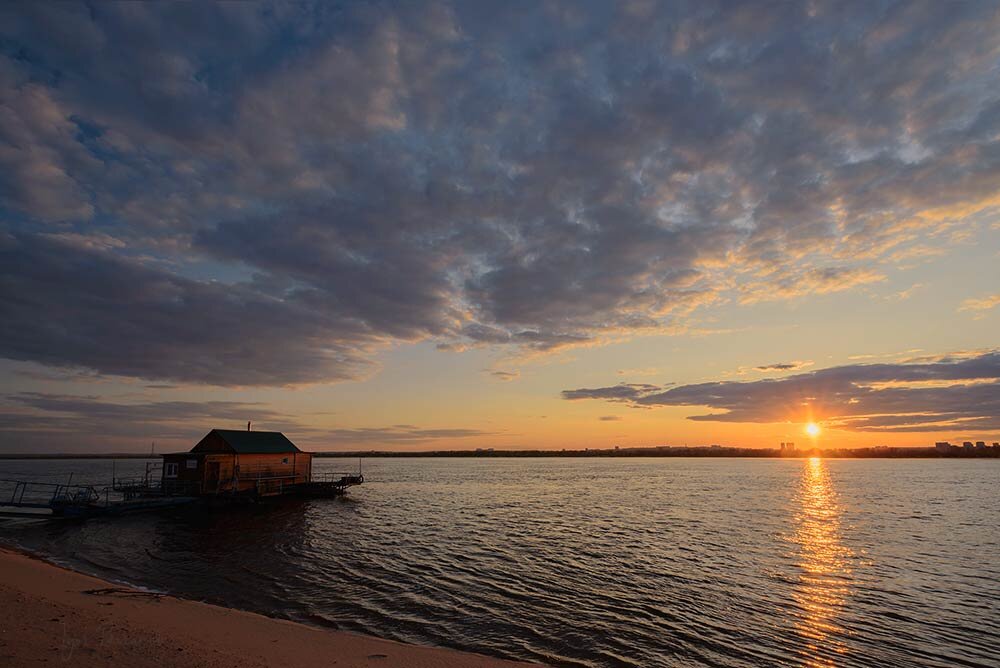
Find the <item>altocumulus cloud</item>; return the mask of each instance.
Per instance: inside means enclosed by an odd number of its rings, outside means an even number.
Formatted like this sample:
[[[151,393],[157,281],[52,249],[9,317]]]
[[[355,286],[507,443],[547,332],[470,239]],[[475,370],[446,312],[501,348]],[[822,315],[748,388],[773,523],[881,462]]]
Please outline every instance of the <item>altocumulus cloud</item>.
[[[541,352],[643,332],[678,331],[696,308],[726,300],[748,302],[844,290],[881,280],[884,261],[939,246],[966,221],[947,211],[975,212],[989,205],[1000,175],[1000,94],[995,65],[1000,19],[991,3],[861,3],[821,2],[769,8],[753,3],[698,3],[689,8],[641,3],[450,3],[4,4],[0,17],[0,356],[127,376],[229,385],[275,385],[357,378],[369,372],[375,352],[391,342],[430,340],[445,348],[491,345]]]
[[[966,354],[905,363],[845,365],[774,379],[743,382],[725,381],[676,386],[668,389],[651,385],[621,384],[607,387],[566,390],[561,395],[568,400],[594,399],[623,402],[642,407],[671,406],[707,407],[718,412],[689,416],[690,420],[763,423],[822,419],[830,426],[857,431],[886,432],[925,432],[949,430],[1000,430],[1000,352],[990,351],[972,355]]]

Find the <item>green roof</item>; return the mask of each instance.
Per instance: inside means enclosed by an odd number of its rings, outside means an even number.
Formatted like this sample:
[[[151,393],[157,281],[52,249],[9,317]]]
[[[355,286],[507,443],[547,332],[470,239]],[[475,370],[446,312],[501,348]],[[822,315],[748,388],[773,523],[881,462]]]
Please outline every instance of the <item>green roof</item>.
[[[302,452],[291,441],[280,432],[250,431],[216,429],[212,431],[219,436],[238,454],[254,454]]]

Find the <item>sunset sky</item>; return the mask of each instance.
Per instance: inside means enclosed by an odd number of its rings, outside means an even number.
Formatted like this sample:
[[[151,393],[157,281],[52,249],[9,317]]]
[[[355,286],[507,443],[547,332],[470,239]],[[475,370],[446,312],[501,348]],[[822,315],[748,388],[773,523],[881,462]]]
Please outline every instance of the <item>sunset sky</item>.
[[[307,449],[559,448],[701,444],[772,447],[785,440],[820,446],[928,445],[939,439],[1000,441],[1000,4],[988,2],[651,3],[536,2],[224,4],[3,3],[0,17],[0,452],[144,451],[186,448],[212,427],[279,429]],[[822,427],[815,441],[803,432],[810,420]]]

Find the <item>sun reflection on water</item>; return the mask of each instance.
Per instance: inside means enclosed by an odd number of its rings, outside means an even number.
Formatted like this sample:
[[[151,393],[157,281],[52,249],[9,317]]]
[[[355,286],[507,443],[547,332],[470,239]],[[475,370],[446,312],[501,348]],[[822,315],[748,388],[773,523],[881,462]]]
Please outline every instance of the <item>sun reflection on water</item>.
[[[841,513],[826,462],[818,457],[812,457],[805,462],[797,494],[798,507],[794,540],[798,547],[799,566],[802,572],[792,595],[802,612],[794,627],[802,640],[800,652],[805,666],[828,667],[837,665],[836,656],[845,652],[846,648],[840,637],[845,631],[837,622],[838,613],[845,604],[850,591],[850,558],[853,554],[841,543]]]

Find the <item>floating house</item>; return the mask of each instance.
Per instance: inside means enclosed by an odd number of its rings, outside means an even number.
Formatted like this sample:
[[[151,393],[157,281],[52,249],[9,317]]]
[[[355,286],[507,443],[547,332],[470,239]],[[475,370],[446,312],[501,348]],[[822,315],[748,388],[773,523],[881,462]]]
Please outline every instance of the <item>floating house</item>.
[[[167,493],[196,495],[249,494],[256,496],[269,496],[301,491],[312,484],[312,453],[302,451],[280,432],[252,431],[213,429],[188,452],[162,455],[162,489]]]
[[[147,464],[145,476],[126,478],[112,477],[111,483],[103,486],[83,484],[61,483],[20,480],[0,480],[0,512],[33,516],[86,517],[156,510],[191,504],[229,504],[254,503],[266,497],[295,496],[307,498],[340,496],[350,487],[364,483],[359,461],[357,472],[327,471],[313,473],[313,453],[302,451],[280,432],[251,432],[249,422],[247,431],[213,429],[189,451],[162,455],[158,476],[156,465]]]

